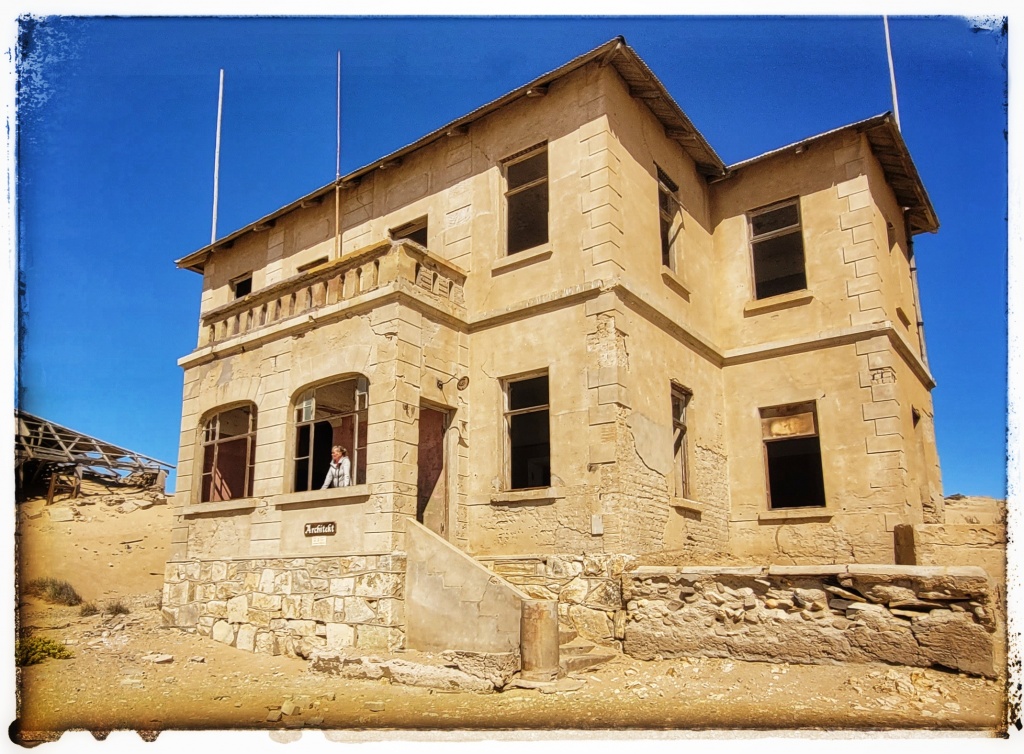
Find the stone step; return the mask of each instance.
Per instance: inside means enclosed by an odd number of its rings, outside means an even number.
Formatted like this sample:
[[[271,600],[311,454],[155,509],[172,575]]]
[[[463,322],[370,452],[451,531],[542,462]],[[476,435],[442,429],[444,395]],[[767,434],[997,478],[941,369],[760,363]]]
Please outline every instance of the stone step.
[[[586,654],[596,647],[591,643],[577,638],[569,642],[560,645],[559,650],[560,656],[577,655],[581,655]]]
[[[578,637],[577,630],[559,625],[559,644],[562,645],[568,644]]]
[[[614,651],[595,648],[585,654],[571,655],[560,655],[559,666],[565,675],[591,669],[603,664],[618,656]]]

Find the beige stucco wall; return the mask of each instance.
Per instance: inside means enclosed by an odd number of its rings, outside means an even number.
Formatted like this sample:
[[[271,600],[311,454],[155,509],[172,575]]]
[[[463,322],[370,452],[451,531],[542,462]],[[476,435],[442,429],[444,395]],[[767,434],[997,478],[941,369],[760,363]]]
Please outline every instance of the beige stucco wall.
[[[331,540],[331,554],[382,553],[403,547],[403,517],[414,514],[419,406],[422,402],[451,411],[448,449],[451,540],[472,555],[491,556],[556,553],[640,553],[669,549],[688,560],[727,555],[767,562],[893,562],[893,526],[930,520],[941,500],[927,372],[917,363],[916,320],[901,217],[865,137],[847,133],[816,142],[799,154],[781,153],[710,184],[612,69],[591,64],[552,83],[546,96],[521,99],[339,192],[341,263],[387,238],[389,229],[426,215],[429,252],[465,271],[464,304],[430,303],[409,289],[420,282],[381,277],[380,287],[283,327],[279,334],[205,344],[185,360],[178,503],[195,504],[200,425],[211,412],[248,400],[259,407],[254,502],[247,509],[177,513],[172,558],[220,556],[235,546],[238,558],[303,553],[294,529],[304,521],[338,520],[350,536]],[[290,491],[293,400],[309,385],[357,373],[370,379],[367,489],[358,495],[279,506],[274,499]],[[298,267],[321,257],[336,259],[333,194],[316,205],[295,209],[264,231],[245,234],[207,263],[201,312],[231,304],[230,281],[251,270],[254,291],[294,276]],[[768,519],[758,408],[816,400],[828,504],[826,517]],[[503,379],[540,372],[550,375],[551,490],[527,494],[507,490]],[[746,212],[799,195],[809,292],[754,303]],[[541,142],[547,142],[550,198],[549,243],[509,257],[505,253],[503,158]],[[661,265],[656,164],[679,183],[684,222],[673,273]],[[692,489],[684,501],[671,489],[672,443],[670,392],[673,381],[693,391],[686,438]],[[896,225],[897,249],[888,247],[886,221]],[[450,378],[470,377],[463,391]],[[923,416],[914,429],[911,406]]]

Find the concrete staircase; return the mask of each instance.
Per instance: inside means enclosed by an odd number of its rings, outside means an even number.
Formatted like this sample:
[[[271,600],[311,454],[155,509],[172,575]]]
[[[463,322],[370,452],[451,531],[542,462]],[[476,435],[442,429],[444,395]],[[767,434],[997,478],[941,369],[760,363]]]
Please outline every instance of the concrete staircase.
[[[522,602],[529,599],[527,595],[442,538],[410,518],[407,522],[407,573],[405,593],[406,644],[409,649],[430,652],[453,650],[481,653],[511,653],[518,656],[520,649],[520,625]]]
[[[599,647],[579,637],[576,630],[559,626],[559,664],[562,676],[577,673],[595,668],[618,656],[618,653],[611,649]]]

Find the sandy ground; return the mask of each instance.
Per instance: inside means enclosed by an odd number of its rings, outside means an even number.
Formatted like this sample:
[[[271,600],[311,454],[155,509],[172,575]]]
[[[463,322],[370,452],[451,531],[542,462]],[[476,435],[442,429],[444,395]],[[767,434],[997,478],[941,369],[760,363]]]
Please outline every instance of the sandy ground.
[[[105,505],[78,506],[80,517],[64,524],[50,521],[41,500],[20,505],[21,581],[46,575],[69,580],[85,599],[99,602],[122,596],[131,606],[126,616],[80,616],[80,608],[55,605],[22,595],[19,605],[21,631],[64,641],[75,657],[21,668],[19,723],[23,740],[40,740],[64,730],[272,729],[443,730],[457,729],[487,731],[534,729],[621,730],[805,729],[967,731],[996,736],[1005,729],[1005,681],[980,679],[938,670],[869,665],[798,666],[696,658],[645,662],[620,657],[594,671],[579,674],[579,689],[548,693],[518,688],[495,694],[450,693],[372,681],[342,680],[309,672],[305,660],[244,653],[193,633],[161,626],[158,604],[168,540],[169,508],[163,504],[122,514]],[[286,701],[302,708],[296,714],[280,716]],[[171,655],[170,662],[154,662],[154,654]]]

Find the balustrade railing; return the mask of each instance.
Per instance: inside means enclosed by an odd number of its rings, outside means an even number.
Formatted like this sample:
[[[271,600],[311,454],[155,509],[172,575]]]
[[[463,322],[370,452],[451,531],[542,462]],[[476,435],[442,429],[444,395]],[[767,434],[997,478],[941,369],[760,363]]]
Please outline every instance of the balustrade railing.
[[[238,336],[355,298],[401,279],[436,298],[463,308],[465,274],[452,265],[429,254],[425,249],[407,241],[385,241],[345,255],[338,259],[268,286],[206,313],[201,317],[199,346],[221,343]]]

